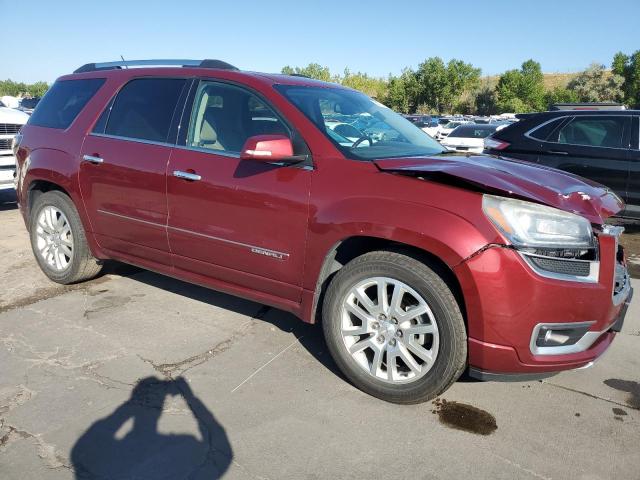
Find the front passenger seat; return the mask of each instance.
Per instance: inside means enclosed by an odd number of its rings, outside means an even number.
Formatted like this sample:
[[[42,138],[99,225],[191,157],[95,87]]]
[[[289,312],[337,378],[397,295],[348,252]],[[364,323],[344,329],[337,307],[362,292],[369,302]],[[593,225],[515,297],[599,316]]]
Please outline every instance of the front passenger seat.
[[[211,121],[205,117],[203,120],[201,129],[200,134],[200,138],[198,144],[199,147],[214,150],[225,150],[224,146],[220,142],[215,128]]]

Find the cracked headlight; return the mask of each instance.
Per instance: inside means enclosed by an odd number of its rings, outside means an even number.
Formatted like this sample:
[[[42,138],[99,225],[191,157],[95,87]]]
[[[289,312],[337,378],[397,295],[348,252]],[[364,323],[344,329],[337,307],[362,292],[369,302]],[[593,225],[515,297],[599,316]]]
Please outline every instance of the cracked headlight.
[[[565,248],[590,248],[594,245],[592,228],[588,220],[581,216],[550,207],[530,202],[490,195],[483,195],[483,210],[485,214],[500,232],[514,245],[520,247]]]

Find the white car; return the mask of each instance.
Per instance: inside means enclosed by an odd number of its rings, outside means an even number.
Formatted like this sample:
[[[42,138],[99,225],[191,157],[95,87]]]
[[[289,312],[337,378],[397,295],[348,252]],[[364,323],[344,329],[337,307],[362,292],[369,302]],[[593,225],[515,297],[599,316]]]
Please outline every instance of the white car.
[[[436,140],[440,141],[448,136],[453,130],[461,125],[468,123],[467,121],[459,120],[461,121],[455,120],[457,121],[451,121],[448,123],[440,126],[437,131],[435,137]]]
[[[14,188],[15,159],[12,150],[13,140],[20,128],[29,120],[29,115],[16,109],[0,106],[0,190]]]
[[[448,150],[475,153],[482,153],[484,148],[484,139],[507,125],[502,124],[481,124],[469,123],[461,125],[456,128],[445,138],[439,142]]]

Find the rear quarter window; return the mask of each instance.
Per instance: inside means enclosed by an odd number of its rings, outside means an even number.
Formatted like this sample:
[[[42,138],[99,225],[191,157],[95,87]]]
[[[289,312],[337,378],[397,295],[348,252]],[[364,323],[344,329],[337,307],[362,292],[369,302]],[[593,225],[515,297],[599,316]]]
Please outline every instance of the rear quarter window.
[[[59,80],[51,87],[39,103],[30,118],[27,124],[36,126],[59,129],[66,129],[71,125],[84,107],[105,82],[105,78],[91,78],[93,79],[71,80]]]

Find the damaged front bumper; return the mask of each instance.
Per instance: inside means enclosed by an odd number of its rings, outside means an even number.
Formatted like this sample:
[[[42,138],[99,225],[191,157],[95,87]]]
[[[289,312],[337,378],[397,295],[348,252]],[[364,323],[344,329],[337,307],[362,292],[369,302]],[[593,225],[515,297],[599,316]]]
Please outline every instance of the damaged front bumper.
[[[493,378],[510,379],[513,375],[531,378],[563,370],[583,367],[592,363],[606,350],[621,327],[633,293],[625,265],[624,254],[618,244],[618,237],[622,230],[605,228],[598,236],[598,258],[585,265],[569,265],[563,270],[556,264],[533,263],[528,255],[506,245],[489,245],[453,268],[463,288],[468,320],[470,373],[478,378]]]

